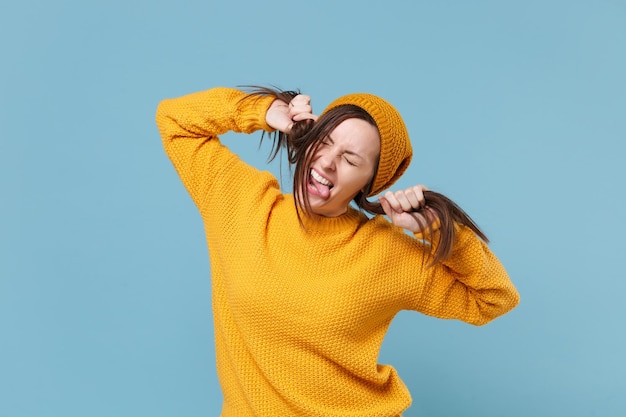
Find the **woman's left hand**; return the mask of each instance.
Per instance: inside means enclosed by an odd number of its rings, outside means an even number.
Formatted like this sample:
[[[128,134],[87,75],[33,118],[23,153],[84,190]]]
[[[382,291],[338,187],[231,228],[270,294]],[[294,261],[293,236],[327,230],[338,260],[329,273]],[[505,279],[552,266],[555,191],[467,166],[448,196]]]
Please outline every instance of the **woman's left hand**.
[[[403,190],[393,192],[389,191],[379,198],[382,207],[385,213],[390,219],[394,225],[401,227],[415,233],[419,232],[432,224],[437,218],[436,214],[425,206],[425,200],[423,192],[428,190],[424,185],[417,185]]]

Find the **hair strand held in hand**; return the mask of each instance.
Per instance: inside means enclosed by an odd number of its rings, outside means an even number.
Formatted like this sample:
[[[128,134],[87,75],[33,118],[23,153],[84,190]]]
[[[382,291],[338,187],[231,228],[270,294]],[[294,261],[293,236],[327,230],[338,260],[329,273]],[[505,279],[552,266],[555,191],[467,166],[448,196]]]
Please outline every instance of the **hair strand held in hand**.
[[[463,225],[469,228],[486,243],[490,242],[487,237],[466,212],[450,199],[442,194],[432,191],[424,191],[425,203],[425,207],[420,210],[433,210],[439,220],[439,240],[433,243],[434,234],[432,230],[428,232],[430,240],[435,248],[435,252],[430,254],[432,258],[430,265],[446,259],[451,255],[453,245],[456,235],[455,224]],[[423,229],[422,234],[427,233]]]

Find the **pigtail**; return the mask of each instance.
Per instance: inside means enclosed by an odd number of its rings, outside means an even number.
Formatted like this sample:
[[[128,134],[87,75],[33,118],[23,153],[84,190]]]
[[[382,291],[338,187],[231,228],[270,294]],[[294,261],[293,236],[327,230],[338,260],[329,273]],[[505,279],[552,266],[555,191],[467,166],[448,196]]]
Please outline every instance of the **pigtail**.
[[[422,233],[428,233],[434,253],[430,253],[432,265],[442,260],[448,259],[452,252],[454,242],[456,238],[456,224],[468,227],[470,229],[487,244],[489,242],[488,238],[467,213],[463,209],[450,199],[442,194],[431,191],[424,191],[425,203],[425,207],[420,209],[421,211],[430,210],[435,214],[439,222],[438,237],[434,242],[435,234],[429,227],[428,231],[422,230]]]

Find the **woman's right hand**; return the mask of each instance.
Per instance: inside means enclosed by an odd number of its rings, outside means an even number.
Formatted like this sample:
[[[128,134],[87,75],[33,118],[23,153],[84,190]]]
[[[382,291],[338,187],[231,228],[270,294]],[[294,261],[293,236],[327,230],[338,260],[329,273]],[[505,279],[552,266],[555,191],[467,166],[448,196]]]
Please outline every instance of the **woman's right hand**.
[[[290,132],[294,122],[309,119],[316,121],[318,116],[312,114],[312,108],[310,104],[311,98],[306,95],[296,95],[288,104],[281,100],[274,100],[270,106],[266,113],[266,123],[272,128],[288,134]]]

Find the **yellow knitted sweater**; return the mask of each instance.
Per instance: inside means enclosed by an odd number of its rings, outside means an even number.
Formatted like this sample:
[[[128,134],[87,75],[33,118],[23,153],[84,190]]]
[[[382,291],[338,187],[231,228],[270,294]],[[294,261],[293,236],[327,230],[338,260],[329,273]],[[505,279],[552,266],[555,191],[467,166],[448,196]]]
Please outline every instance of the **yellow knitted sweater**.
[[[245,416],[381,416],[399,416],[411,403],[410,395],[392,366],[378,364],[377,359],[383,338],[394,315],[405,308],[436,317],[462,320],[471,324],[481,325],[510,310],[518,303],[518,295],[501,264],[482,241],[468,229],[460,227],[452,256],[446,261],[427,269],[420,241],[408,235],[381,216],[370,219],[354,209],[337,218],[305,219],[306,230],[299,225],[292,194],[282,194],[274,176],[246,164],[220,142],[217,135],[230,131],[249,133],[259,130],[272,130],[265,122],[265,113],[273,98],[240,101],[244,93],[233,89],[217,88],[160,102],[156,118],[166,151],[202,216],[210,255],[217,368],[224,398],[222,417]]]

